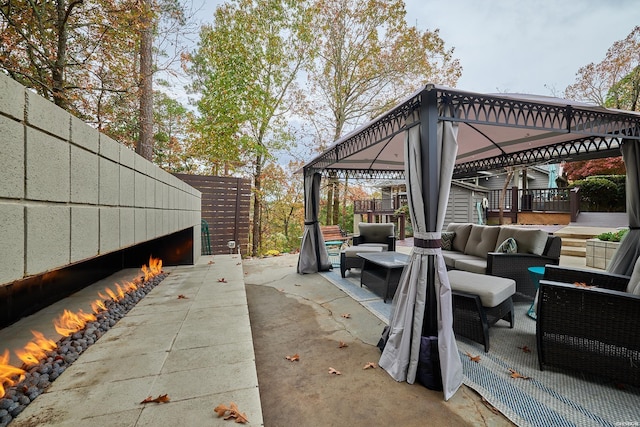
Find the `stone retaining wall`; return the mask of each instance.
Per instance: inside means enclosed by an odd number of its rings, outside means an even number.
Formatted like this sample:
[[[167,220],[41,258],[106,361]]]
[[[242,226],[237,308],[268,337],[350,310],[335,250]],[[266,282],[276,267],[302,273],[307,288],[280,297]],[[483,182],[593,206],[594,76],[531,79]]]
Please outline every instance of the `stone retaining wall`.
[[[136,154],[129,148],[100,133],[80,120],[6,76],[0,73],[0,285],[115,251],[179,231],[191,228],[194,234],[194,261],[200,256],[200,192]]]

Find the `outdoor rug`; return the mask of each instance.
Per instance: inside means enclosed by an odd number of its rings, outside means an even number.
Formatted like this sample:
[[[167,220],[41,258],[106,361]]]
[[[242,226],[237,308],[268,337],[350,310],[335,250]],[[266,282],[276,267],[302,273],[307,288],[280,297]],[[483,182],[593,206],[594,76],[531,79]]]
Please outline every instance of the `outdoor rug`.
[[[535,321],[526,315],[530,303],[515,303],[515,328],[510,330],[506,322],[500,321],[490,329],[490,351],[486,354],[482,345],[463,338],[457,339],[464,375],[464,384],[475,390],[511,421],[520,426],[640,426],[640,388],[613,383],[602,378],[548,368],[540,372],[536,350]],[[364,306],[387,324],[392,304],[387,304],[365,287],[360,288],[358,272],[350,273],[343,280],[338,269],[320,274]],[[511,370],[530,379],[513,378]],[[468,355],[481,357],[478,362],[473,362]]]

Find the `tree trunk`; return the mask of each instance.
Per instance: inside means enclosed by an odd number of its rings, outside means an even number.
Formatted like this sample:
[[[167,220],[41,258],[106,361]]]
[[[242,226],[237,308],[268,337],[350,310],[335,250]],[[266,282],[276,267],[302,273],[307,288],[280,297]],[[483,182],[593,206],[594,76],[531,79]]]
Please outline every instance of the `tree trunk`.
[[[136,152],[149,161],[153,161],[153,89],[152,85],[153,79],[153,63],[152,56],[153,34],[153,28],[151,4],[151,0],[142,0],[143,4],[143,11],[141,17],[141,24],[140,59],[139,104],[140,108],[139,115],[139,136],[136,148]]]
[[[252,256],[258,256],[258,250],[261,244],[261,179],[262,159],[262,155],[256,155],[256,164],[254,174],[254,199],[253,216],[252,233],[253,237],[252,246]]]
[[[57,19],[56,23],[57,31],[57,49],[55,62],[52,71],[52,93],[54,104],[66,110],[67,106],[65,91],[64,75],[67,40],[67,31],[66,18],[65,1],[57,0],[56,5]]]

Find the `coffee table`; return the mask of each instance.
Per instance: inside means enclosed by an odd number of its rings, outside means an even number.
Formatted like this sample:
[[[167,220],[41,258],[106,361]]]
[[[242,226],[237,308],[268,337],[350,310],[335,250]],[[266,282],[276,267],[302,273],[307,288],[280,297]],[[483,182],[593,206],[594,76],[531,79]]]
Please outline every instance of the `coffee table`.
[[[404,266],[408,264],[409,256],[405,254],[392,251],[385,251],[374,253],[359,253],[358,256],[363,259],[363,266],[361,272],[361,287],[365,285],[373,292],[383,298],[383,300],[386,304],[387,299],[392,299],[396,291]]]

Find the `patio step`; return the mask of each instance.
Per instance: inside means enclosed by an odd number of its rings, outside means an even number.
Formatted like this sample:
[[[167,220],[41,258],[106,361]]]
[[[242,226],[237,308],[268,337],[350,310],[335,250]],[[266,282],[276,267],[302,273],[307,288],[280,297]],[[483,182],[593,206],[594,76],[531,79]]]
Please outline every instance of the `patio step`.
[[[580,257],[586,258],[586,247],[581,247],[569,246],[565,247],[564,244],[561,249],[561,255],[569,256]]]

